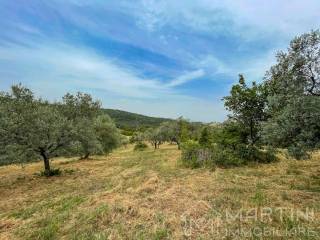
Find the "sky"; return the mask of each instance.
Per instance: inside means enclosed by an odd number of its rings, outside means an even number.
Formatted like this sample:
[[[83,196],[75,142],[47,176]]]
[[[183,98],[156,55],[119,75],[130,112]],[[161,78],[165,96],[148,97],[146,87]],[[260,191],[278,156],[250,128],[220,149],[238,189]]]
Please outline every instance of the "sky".
[[[266,72],[276,61],[275,56],[277,51],[286,49],[291,39],[297,35],[320,27],[320,0],[314,0],[181,0],[49,0],[0,0],[0,90],[8,91],[11,85],[20,83],[32,89],[36,95],[54,101],[59,100],[67,92],[75,93],[79,91],[92,94],[95,99],[101,100],[103,107],[119,109],[147,115],[174,118],[182,116],[193,121],[213,122],[226,120],[227,114],[221,99],[229,93],[231,86],[237,82],[240,72],[250,82],[254,81],[261,82]]]

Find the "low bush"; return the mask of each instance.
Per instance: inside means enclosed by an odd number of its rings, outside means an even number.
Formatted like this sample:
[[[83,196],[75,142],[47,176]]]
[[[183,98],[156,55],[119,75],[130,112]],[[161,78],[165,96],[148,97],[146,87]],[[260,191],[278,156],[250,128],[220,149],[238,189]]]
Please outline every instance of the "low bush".
[[[233,151],[232,151],[229,149],[222,148],[221,146],[215,146],[214,148],[213,146],[212,153],[213,153],[212,160],[217,166],[224,167],[234,167],[242,165],[246,162],[241,158]]]
[[[44,176],[48,177],[53,176],[58,176],[62,174],[62,171],[58,168],[54,169],[49,170],[51,171],[42,171],[40,172],[40,176]]]
[[[147,144],[146,144],[143,142],[137,142],[134,147],[134,150],[137,151],[142,151],[148,148]]]
[[[237,145],[236,148],[229,148],[216,144],[210,147],[201,146],[198,142],[194,141],[188,141],[182,145],[182,157],[181,159],[184,166],[192,168],[207,167],[212,169],[216,166],[225,167],[231,167],[240,166],[251,162],[268,163],[272,162],[276,160],[275,152],[271,149],[260,150],[256,147],[248,145]]]
[[[201,162],[204,159],[200,159],[200,153],[201,147],[199,143],[195,141],[191,140],[189,140],[181,145],[182,153],[182,162],[184,166],[192,168],[197,168],[203,165]]]

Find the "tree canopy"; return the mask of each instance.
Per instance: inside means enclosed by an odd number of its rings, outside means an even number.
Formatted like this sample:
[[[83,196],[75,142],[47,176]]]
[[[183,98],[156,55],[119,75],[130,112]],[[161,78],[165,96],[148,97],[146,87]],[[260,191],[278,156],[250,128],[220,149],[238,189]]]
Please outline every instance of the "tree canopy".
[[[268,101],[267,110],[271,116],[264,126],[264,137],[267,144],[284,148],[288,148],[290,154],[297,158],[303,158],[309,155],[306,153],[320,147],[320,31],[313,31],[295,38],[291,42],[287,52],[279,52],[277,56],[277,63],[267,72],[265,85],[268,90]]]
[[[109,152],[118,145],[120,135],[111,119],[107,116],[100,116],[100,103],[93,100],[90,95],[79,93],[75,95],[66,94],[61,102],[51,104],[48,102],[34,96],[31,90],[20,85],[13,85],[10,92],[4,92],[0,93],[0,138],[1,164],[33,161],[42,158],[46,175],[50,175],[50,158],[63,155],[69,155],[71,152],[85,156],[95,153],[105,153]]]
[[[239,83],[233,86],[231,90],[230,95],[223,98],[224,99],[227,110],[231,111],[230,118],[236,121],[247,133],[248,138],[247,139],[248,142],[253,145],[259,140],[259,131],[262,120],[263,122],[266,118],[265,108],[266,102],[266,95],[264,87],[253,82],[250,88],[246,83],[243,75],[239,75]]]

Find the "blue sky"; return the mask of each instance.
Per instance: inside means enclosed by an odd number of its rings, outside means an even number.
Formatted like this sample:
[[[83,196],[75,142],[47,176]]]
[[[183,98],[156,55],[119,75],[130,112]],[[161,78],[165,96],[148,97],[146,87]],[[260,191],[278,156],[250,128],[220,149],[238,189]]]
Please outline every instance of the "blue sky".
[[[231,85],[237,82],[239,73],[244,74],[248,81],[262,81],[265,72],[275,61],[274,55],[279,50],[285,50],[289,42],[295,35],[320,27],[320,2],[316,0],[227,0],[223,1],[217,0],[137,0],[133,1],[115,0],[46,0],[0,0],[0,90],[8,90],[13,83],[21,83],[33,89],[37,95],[53,100],[58,100],[65,92],[86,91],[102,101],[104,107],[120,109],[149,115],[175,118],[182,116],[195,121],[222,121],[227,117],[221,98],[229,93]]]

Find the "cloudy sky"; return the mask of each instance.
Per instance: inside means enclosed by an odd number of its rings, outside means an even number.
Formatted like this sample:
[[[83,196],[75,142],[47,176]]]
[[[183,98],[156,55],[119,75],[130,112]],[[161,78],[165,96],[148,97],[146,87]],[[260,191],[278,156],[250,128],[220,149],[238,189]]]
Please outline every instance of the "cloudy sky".
[[[53,100],[59,99],[64,93],[80,91],[91,93],[95,98],[100,99],[106,108],[115,108],[149,115],[175,118],[181,116],[198,121],[223,121],[227,116],[221,98],[228,93],[231,85],[236,82],[239,73],[244,74],[248,81],[261,81],[265,72],[275,62],[274,55],[279,50],[285,50],[291,38],[298,34],[319,28],[320,24],[320,0],[197,0],[89,0],[0,0],[0,90],[8,90],[13,83],[21,83],[33,89],[37,95]]]

